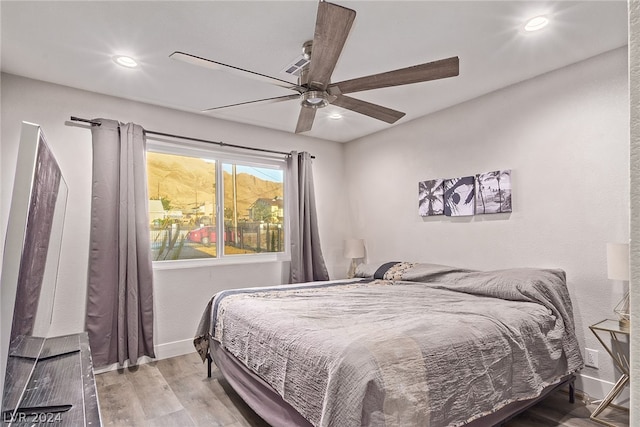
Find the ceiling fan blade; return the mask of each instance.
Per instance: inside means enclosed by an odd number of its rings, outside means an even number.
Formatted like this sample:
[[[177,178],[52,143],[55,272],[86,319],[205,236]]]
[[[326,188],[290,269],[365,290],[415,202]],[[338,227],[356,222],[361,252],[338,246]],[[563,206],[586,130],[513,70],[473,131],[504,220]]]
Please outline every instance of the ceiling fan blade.
[[[396,70],[335,83],[330,85],[328,89],[329,93],[336,95],[381,88],[410,84],[451,77],[459,75],[459,57],[453,57]]]
[[[300,98],[300,94],[292,94],[294,95],[289,95],[277,97],[261,99],[260,100],[248,101],[232,104],[216,107],[206,109],[201,112],[207,112],[221,109],[243,105],[252,104],[265,103],[263,104],[275,103],[283,101],[298,99]]]
[[[405,116],[405,113],[375,104],[343,95],[338,95],[332,102],[331,104],[360,113],[361,114],[392,124],[401,118]]]
[[[329,83],[332,74],[343,48],[355,18],[356,12],[353,10],[327,2],[319,1],[314,37],[312,45],[311,58],[308,81],[309,86],[315,89],[325,90]]]
[[[272,84],[289,89],[295,90],[300,93],[306,89],[290,82],[255,72],[243,69],[233,66],[182,52],[177,51],[169,55],[170,58],[215,70],[221,70],[234,73],[234,74],[250,78]]]
[[[305,132],[311,130],[314,120],[316,112],[316,109],[314,108],[301,107],[301,109],[298,120],[295,132],[295,134]]]

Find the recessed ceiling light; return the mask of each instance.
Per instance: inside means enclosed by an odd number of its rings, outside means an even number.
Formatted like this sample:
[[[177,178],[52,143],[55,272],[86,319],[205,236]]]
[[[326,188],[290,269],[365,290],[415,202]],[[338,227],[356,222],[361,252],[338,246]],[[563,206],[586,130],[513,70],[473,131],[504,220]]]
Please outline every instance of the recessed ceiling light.
[[[128,68],[136,68],[138,65],[136,61],[132,58],[128,56],[121,55],[117,55],[112,58],[115,63],[121,66]]]
[[[525,31],[531,32],[540,30],[545,27],[546,27],[549,22],[548,18],[546,16],[540,15],[542,16],[537,16],[527,21],[524,27]]]
[[[328,117],[333,120],[337,120],[342,119],[343,115],[338,112],[332,112]]]

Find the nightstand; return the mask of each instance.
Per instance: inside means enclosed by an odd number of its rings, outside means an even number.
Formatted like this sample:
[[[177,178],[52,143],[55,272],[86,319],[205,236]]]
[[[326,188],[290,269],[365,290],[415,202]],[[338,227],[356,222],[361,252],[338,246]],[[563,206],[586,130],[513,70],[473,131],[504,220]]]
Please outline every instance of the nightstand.
[[[610,426],[615,427],[615,425],[603,420],[597,418],[600,413],[618,396],[629,382],[629,361],[625,351],[620,340],[623,336],[630,337],[630,329],[621,327],[619,321],[607,319],[593,325],[589,327],[599,341],[605,349],[622,373],[622,375],[612,389],[593,412],[590,417],[594,421]],[[602,337],[610,337],[610,343],[606,343]]]

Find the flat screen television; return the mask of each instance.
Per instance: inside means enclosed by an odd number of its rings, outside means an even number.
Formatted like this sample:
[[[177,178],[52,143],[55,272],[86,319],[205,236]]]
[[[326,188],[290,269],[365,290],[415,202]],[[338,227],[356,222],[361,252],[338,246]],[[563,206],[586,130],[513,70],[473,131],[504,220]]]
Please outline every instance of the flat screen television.
[[[48,145],[40,126],[23,121],[22,126],[2,262],[2,270],[0,278],[1,339],[0,360],[0,394],[2,398],[2,421],[13,419],[40,354],[51,323],[68,190],[59,166]]]

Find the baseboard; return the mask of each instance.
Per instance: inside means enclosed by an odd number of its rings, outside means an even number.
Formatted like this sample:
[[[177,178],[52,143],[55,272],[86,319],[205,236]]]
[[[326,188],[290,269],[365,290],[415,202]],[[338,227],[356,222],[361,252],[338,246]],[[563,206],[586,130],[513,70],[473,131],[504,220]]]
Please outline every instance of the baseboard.
[[[196,351],[193,342],[193,338],[189,338],[189,339],[156,345],[155,348],[156,360],[160,360],[192,353]]]
[[[156,358],[142,357],[138,360],[137,365],[144,364],[159,360],[165,359],[195,352],[195,349],[193,343],[193,339],[189,339],[156,345],[154,347]],[[103,367],[94,370],[94,374],[98,374],[128,367],[132,365],[127,360],[123,366],[117,363]]]
[[[577,390],[584,393],[589,397],[591,401],[602,400],[616,384],[611,382],[581,374],[576,374],[576,381],[575,385]],[[625,388],[613,402],[614,404],[625,408],[629,408],[630,396],[629,386]]]

